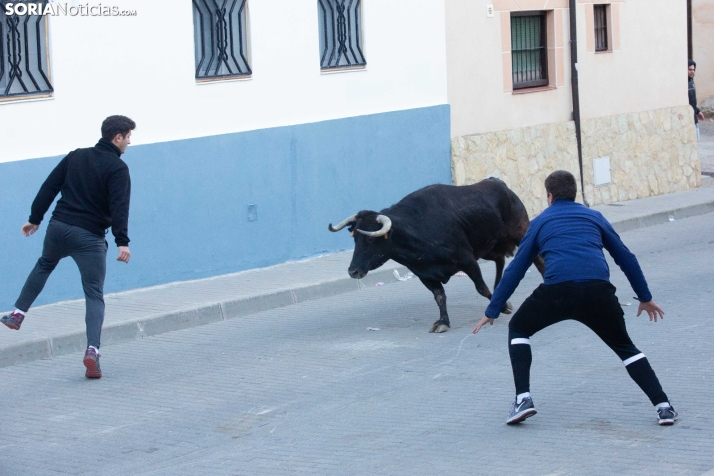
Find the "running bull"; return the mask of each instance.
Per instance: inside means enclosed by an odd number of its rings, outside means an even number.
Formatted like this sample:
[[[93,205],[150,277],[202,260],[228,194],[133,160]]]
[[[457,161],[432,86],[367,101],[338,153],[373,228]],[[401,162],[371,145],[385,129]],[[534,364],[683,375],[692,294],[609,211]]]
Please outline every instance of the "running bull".
[[[365,210],[349,217],[333,227],[330,222],[328,229],[333,233],[347,227],[355,241],[355,250],[347,273],[358,280],[391,259],[409,268],[433,294],[440,311],[440,318],[432,326],[430,332],[442,333],[451,328],[443,285],[458,271],[464,271],[474,283],[478,293],[489,299],[492,294],[483,279],[478,258],[496,262],[495,288],[502,276],[506,257],[512,256],[529,226],[529,219],[522,201],[500,179],[490,178],[469,186],[431,185],[411,193],[396,204],[379,212]],[[533,262],[542,275],[545,270],[544,262],[539,255]],[[507,302],[501,312],[510,314],[512,307]]]

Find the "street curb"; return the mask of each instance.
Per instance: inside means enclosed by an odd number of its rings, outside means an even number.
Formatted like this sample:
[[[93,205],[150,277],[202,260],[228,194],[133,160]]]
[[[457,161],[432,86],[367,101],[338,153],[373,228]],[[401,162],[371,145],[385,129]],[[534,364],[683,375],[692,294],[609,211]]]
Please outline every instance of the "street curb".
[[[400,281],[392,274],[396,269],[401,275],[409,271],[406,267],[399,267],[371,272],[361,280],[350,278],[340,278],[321,283],[244,298],[219,302],[193,308],[146,316],[138,320],[105,326],[102,332],[103,346],[130,341],[174,331],[241,317],[304,302],[317,300],[346,293],[374,287],[380,283],[384,285]],[[58,336],[38,339],[0,349],[0,368],[41,359],[46,359],[61,355],[83,351],[86,347],[86,335],[83,330],[74,333]],[[670,221],[701,215],[714,212],[714,201],[698,204],[612,222],[614,228],[619,233],[666,223]]]
[[[644,228],[661,224],[674,220],[682,219],[714,212],[714,201],[700,204],[664,211],[623,220],[612,224],[617,233],[621,233],[637,229]]]
[[[46,338],[41,338],[35,340],[1,348],[0,349],[0,367],[3,367],[52,357],[50,340]]]
[[[369,273],[364,279],[340,278],[330,281],[262,295],[220,302],[193,308],[146,316],[134,321],[120,323],[106,326],[102,331],[102,342],[104,346],[145,338],[168,332],[175,331],[240,317],[304,302],[316,300],[373,287],[380,283],[387,284],[399,281],[393,274],[396,269],[401,275],[409,271],[404,266]],[[86,331],[79,331],[68,334],[40,339],[0,348],[0,368],[41,359],[46,359],[62,355],[81,352],[86,349]]]

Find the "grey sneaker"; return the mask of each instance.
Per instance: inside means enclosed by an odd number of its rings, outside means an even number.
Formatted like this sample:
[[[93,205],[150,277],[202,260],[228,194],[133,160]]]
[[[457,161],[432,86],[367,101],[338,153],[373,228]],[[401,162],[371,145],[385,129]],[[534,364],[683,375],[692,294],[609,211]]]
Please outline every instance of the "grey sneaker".
[[[22,323],[25,317],[25,316],[21,314],[16,312],[12,312],[12,313],[5,315],[0,318],[0,322],[9,328],[15,330],[19,330]]]
[[[677,420],[678,414],[671,405],[670,406],[657,409],[658,414],[659,418],[659,424],[664,426],[669,425],[673,425],[676,420]]]
[[[85,378],[90,378],[97,379],[102,377],[99,361],[100,354],[92,348],[88,348],[85,353],[84,357],[83,362],[86,368]]]
[[[513,404],[508,418],[506,422],[508,424],[516,424],[521,422],[537,413],[534,407],[533,401],[531,397],[525,397],[520,404],[517,404],[517,399]]]

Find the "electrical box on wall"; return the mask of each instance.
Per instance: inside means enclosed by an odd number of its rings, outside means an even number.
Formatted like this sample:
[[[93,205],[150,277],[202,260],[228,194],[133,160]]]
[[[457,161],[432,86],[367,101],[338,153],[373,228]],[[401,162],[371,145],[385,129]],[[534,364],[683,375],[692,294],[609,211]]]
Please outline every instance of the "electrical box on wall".
[[[597,186],[607,185],[611,183],[611,178],[610,157],[604,157],[600,158],[593,159],[594,184],[597,188]]]
[[[248,205],[248,214],[247,212],[248,217],[248,221],[257,221],[258,218],[257,213],[257,204],[252,204]]]

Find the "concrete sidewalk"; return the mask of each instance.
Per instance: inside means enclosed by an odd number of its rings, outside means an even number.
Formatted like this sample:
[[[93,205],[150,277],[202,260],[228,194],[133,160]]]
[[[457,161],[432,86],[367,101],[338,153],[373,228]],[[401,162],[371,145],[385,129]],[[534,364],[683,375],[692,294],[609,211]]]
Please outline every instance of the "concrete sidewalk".
[[[398,281],[394,271],[403,276],[409,270],[391,261],[361,280],[350,279],[346,271],[353,254],[349,251],[281,265],[199,280],[176,283],[106,295],[106,314],[102,340],[103,345],[141,338],[167,332],[234,318],[289,305]],[[86,348],[84,317],[84,299],[41,306],[31,309],[19,333],[0,326],[0,367],[81,351]],[[706,186],[696,190],[600,206],[596,207],[612,222],[618,232],[622,232],[707,213],[714,211],[714,187]]]

